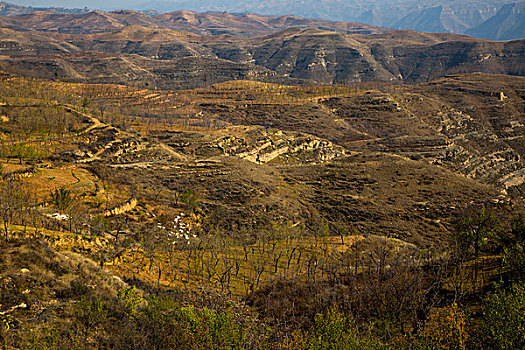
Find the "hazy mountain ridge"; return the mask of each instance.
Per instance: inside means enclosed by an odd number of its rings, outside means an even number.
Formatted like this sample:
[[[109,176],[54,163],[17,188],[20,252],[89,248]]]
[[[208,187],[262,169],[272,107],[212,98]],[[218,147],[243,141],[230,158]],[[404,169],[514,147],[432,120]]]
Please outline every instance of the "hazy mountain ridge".
[[[51,12],[56,13],[76,13],[74,14],[90,12],[87,8],[79,9],[72,9],[61,7],[29,7],[18,5],[13,4],[6,2],[0,2],[0,16],[11,16],[41,11]]]
[[[334,0],[293,2],[289,1],[231,1],[219,4],[212,1],[202,1],[197,4],[189,1],[181,0],[177,1],[152,1],[136,6],[140,9],[154,8],[163,11],[169,11],[175,9],[182,9],[200,11],[255,12],[268,15],[291,14],[311,18],[320,18],[332,20],[364,23],[383,27],[431,32],[443,32],[466,33],[477,35],[476,31],[469,32],[484,22],[497,15],[499,10],[506,4],[523,4],[521,0],[515,1],[475,0],[437,1],[433,0],[425,1],[371,1],[367,2]],[[502,40],[518,39],[523,37],[518,29],[513,36],[501,37],[497,35],[497,30],[493,36],[483,36],[491,39]],[[524,27],[523,20],[518,26]]]
[[[499,40],[509,40],[513,38],[521,38],[525,37],[525,2],[507,4],[500,9],[497,14],[476,27],[469,29],[466,33],[473,36],[483,38],[495,38]]]
[[[298,16],[305,18],[293,20],[312,26],[335,29],[333,24],[319,23],[325,21],[356,22],[374,26],[430,32],[451,32],[498,40],[508,40],[524,38],[524,21],[519,19],[519,12],[523,13],[524,0],[506,0],[502,1],[490,0],[461,0],[446,1],[438,0],[416,1],[412,0],[398,1],[371,1],[367,2],[331,0],[294,2],[269,0],[263,1],[228,1],[219,3],[207,0],[198,2],[182,0],[152,1],[144,3],[134,2],[127,3],[124,7],[140,11],[144,14],[159,18],[152,21],[162,20],[166,16],[161,12],[186,11],[206,12],[209,16],[223,12],[235,13],[241,22],[245,16],[258,16],[251,13],[284,17],[288,19]],[[0,2],[0,15],[8,16],[41,11],[57,13],[86,13],[87,9],[41,8],[26,7]],[[520,9],[518,13],[508,11],[509,8]],[[211,34],[220,34],[222,29],[218,28]],[[339,25],[337,29],[344,32],[345,28]],[[184,21],[184,15],[177,19]]]
[[[21,30],[35,30],[74,34],[84,34],[108,32],[131,25],[137,25],[161,29],[183,30],[203,35],[229,34],[244,37],[250,37],[266,35],[290,28],[305,28],[314,27],[346,33],[353,33],[372,34],[386,32],[390,30],[356,23],[346,23],[323,20],[315,20],[302,18],[294,16],[265,16],[253,14],[234,15],[227,13],[213,13],[203,14],[187,11],[178,11],[156,15],[150,15],[128,10],[109,12],[95,11],[79,14],[71,14],[44,12],[35,12],[15,16],[3,17],[0,22],[2,27]]]
[[[468,36],[371,29],[374,34],[348,34],[325,30],[292,28],[274,34],[274,28],[289,20],[279,17],[256,17],[267,20],[247,28],[246,22],[231,22],[231,14],[198,15],[182,12],[165,15],[172,27],[193,28],[193,32],[205,32],[200,35],[185,31],[159,28],[157,24],[148,20],[152,17],[130,11],[116,13],[94,12],[78,15],[58,15],[41,12],[13,17],[0,18],[2,22],[11,20],[10,25],[18,30],[1,28],[0,65],[5,69],[23,75],[79,81],[130,84],[149,84],[167,89],[200,87],[233,79],[246,79],[270,82],[302,82],[341,83],[368,81],[403,82],[424,82],[450,74],[476,72],[523,75],[525,68],[522,58],[525,50],[525,40],[502,42],[475,39]],[[224,26],[229,23],[229,32],[245,33],[266,32],[266,36],[247,38],[229,35],[209,35],[210,28],[217,28],[219,23]],[[89,34],[68,34],[81,31]],[[125,25],[124,22],[144,25]],[[180,26],[180,18],[186,19]]]

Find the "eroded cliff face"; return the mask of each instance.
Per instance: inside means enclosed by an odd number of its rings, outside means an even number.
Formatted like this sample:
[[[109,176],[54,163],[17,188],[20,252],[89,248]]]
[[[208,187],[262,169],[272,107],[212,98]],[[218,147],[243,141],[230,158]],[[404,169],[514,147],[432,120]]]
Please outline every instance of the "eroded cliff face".
[[[240,137],[233,136],[225,137],[216,141],[216,146],[220,149],[227,155],[231,155],[260,164],[272,162],[281,162],[285,163],[294,162],[325,162],[345,155],[346,153],[343,147],[338,146],[327,140],[320,139],[310,135],[303,135],[299,133],[285,132],[278,130],[266,130],[259,128],[250,132],[251,138]]]
[[[134,210],[138,203],[138,200],[135,198],[130,198],[129,200],[122,204],[110,210],[105,211],[104,215],[107,216],[114,216],[121,215],[125,213]]]

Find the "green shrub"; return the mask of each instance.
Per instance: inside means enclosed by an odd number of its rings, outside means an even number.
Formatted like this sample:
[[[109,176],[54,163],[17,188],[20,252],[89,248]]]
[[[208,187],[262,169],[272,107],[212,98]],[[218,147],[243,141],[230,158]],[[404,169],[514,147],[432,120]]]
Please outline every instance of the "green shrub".
[[[205,308],[199,311],[192,307],[180,307],[172,300],[166,298],[150,301],[148,308],[144,312],[145,318],[140,321],[147,329],[150,347],[166,349],[183,347],[200,350],[209,349],[240,349],[243,341],[243,333],[230,312],[216,312]]]
[[[103,299],[99,297],[89,297],[85,298],[83,297],[76,306],[76,315],[79,321],[83,324],[85,329],[89,331],[91,329],[99,325],[104,323],[108,317],[109,311],[108,307]]]
[[[135,317],[138,311],[138,307],[143,303],[143,299],[142,294],[138,291],[137,291],[134,286],[121,289],[118,291],[118,299],[119,303],[123,306],[126,311],[127,315],[133,318]]]
[[[510,234],[504,238],[504,261],[506,265],[517,278],[522,280],[525,276],[525,216],[519,216],[512,221]]]
[[[314,324],[308,332],[295,332],[292,337],[291,349],[328,350],[379,349],[383,348],[381,344],[365,337],[360,337],[352,320],[342,313],[333,309],[324,314],[316,314]],[[283,346],[284,349],[289,346]]]
[[[514,284],[509,290],[499,289],[486,298],[485,309],[482,324],[483,333],[486,338],[486,344],[492,348],[497,349],[525,349],[525,283]]]
[[[60,189],[55,189],[51,194],[51,198],[52,202],[56,209],[57,209],[62,212],[66,211],[72,204],[73,202],[73,198],[71,194],[71,191],[64,188],[58,188]]]

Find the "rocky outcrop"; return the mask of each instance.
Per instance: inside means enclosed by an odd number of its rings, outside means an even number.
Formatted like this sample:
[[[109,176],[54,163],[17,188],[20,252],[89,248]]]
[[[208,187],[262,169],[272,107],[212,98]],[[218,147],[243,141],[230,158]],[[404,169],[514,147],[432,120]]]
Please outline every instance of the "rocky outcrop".
[[[138,202],[139,201],[135,198],[130,198],[130,199],[121,205],[114,208],[110,210],[105,211],[104,215],[107,216],[114,216],[123,214],[132,210],[137,206]]]
[[[257,139],[243,138],[232,136],[221,139],[217,141],[216,146],[223,151],[224,154],[238,157],[257,164],[262,164],[279,160],[287,162],[292,161],[296,159],[302,162],[325,162],[342,156],[346,153],[343,147],[338,146],[327,140],[320,139],[310,135],[306,136],[298,133],[286,132],[278,130],[273,130],[266,132],[262,132]]]

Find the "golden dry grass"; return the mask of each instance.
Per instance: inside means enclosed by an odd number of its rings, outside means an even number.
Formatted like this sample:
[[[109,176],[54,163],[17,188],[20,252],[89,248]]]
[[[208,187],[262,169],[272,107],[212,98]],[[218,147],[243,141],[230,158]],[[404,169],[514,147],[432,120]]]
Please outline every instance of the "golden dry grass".
[[[66,166],[68,167],[59,168],[41,169],[34,175],[24,180],[27,185],[34,189],[38,198],[42,198],[48,195],[54,190],[60,188],[65,188],[70,190],[76,194],[91,192],[96,191],[97,185],[96,187],[97,177],[85,169],[75,166]]]
[[[196,240],[186,247],[184,240],[176,246],[149,252],[137,247],[128,250],[107,267],[114,273],[123,276],[133,276],[154,284],[174,286],[188,286],[205,285],[217,289],[226,290],[239,295],[245,294],[260,286],[279,279],[308,280],[323,279],[343,271],[336,267],[336,259],[357,241],[362,240],[362,235],[343,236],[343,244],[340,236],[316,238],[311,237],[271,240],[265,243],[242,245],[227,239],[221,240],[213,243]]]

